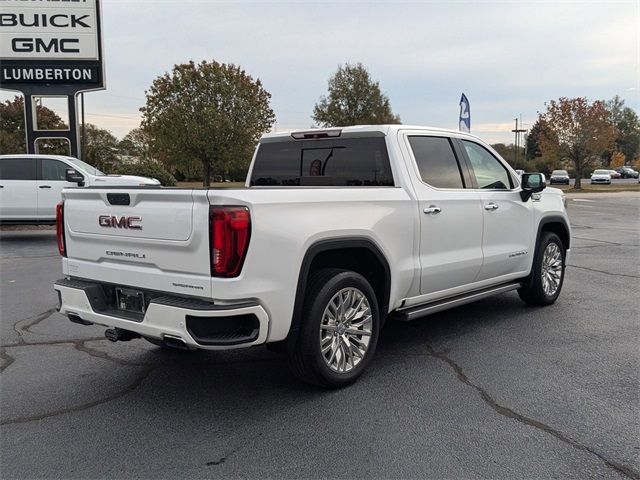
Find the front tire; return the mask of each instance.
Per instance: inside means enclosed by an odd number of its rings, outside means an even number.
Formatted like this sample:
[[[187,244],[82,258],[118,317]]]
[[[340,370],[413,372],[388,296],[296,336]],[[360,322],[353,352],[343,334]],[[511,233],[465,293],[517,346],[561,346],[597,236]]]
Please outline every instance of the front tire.
[[[539,306],[549,305],[555,302],[559,295],[563,285],[565,269],[565,248],[560,238],[555,233],[549,232],[543,232],[534,256],[534,261],[531,274],[518,291],[520,298],[527,304]]]
[[[376,295],[368,281],[361,275],[352,271],[332,268],[318,271],[311,276],[306,294],[299,333],[294,345],[290,348],[288,354],[289,366],[296,377],[302,381],[326,388],[339,388],[353,383],[363,372],[371,360],[376,348],[381,321]]]

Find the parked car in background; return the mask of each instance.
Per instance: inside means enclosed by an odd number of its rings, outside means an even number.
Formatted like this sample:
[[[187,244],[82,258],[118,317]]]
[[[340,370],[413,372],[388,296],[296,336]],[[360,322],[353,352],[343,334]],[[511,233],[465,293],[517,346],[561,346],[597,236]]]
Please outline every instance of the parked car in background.
[[[615,170],[608,170],[612,179],[618,179],[622,177],[622,175]]]
[[[591,175],[591,184],[611,184],[611,176],[609,170],[601,169],[596,169]]]
[[[0,155],[0,223],[54,223],[56,218],[56,206],[61,200],[62,188],[93,186],[140,186],[145,185],[160,186],[160,181],[151,178],[127,175],[107,175],[94,167],[76,158],[66,156],[18,154],[14,155]]]
[[[564,184],[569,185],[570,178],[568,172],[565,170],[553,170],[550,177],[550,184]]]
[[[626,166],[625,166],[614,169],[618,173],[619,173],[622,178],[639,178],[639,172],[630,167]]]

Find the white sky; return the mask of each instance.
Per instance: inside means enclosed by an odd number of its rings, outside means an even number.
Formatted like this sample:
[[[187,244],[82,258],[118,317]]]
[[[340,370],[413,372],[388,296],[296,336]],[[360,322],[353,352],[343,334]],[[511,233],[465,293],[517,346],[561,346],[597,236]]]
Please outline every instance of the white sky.
[[[254,77],[260,78],[271,95],[278,129],[307,128],[312,124],[311,113],[315,103],[326,91],[328,78],[342,62],[363,62],[390,98],[393,110],[405,123],[457,128],[460,93],[465,92],[470,101],[472,132],[491,142],[513,142],[514,117],[521,117],[526,127],[533,123],[544,102],[561,96],[609,99],[618,93],[634,110],[640,111],[640,1],[597,2],[583,1],[394,1],[291,1],[103,0],[103,28],[106,59],[107,91],[85,94],[87,119],[121,137],[139,124],[139,107],[144,104],[144,92],[155,78],[178,63],[208,59],[238,64]],[[0,99],[12,98],[11,92],[1,92]]]

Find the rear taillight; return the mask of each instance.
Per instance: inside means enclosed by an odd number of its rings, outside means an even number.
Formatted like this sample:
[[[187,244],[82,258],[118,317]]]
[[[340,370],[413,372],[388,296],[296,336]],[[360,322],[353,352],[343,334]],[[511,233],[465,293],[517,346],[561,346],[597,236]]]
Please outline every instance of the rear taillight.
[[[64,206],[63,202],[56,205],[56,233],[58,249],[61,256],[66,257],[65,233],[64,230]]]
[[[249,210],[245,207],[237,206],[226,206],[224,207],[211,207],[210,214],[211,275],[215,277],[234,277],[239,275],[247,252],[250,236],[251,223]]]

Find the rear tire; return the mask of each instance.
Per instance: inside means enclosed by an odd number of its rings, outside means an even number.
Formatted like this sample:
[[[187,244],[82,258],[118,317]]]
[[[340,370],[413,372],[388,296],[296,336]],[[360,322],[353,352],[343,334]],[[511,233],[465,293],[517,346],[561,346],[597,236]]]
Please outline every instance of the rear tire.
[[[525,281],[523,287],[517,290],[520,297],[526,304],[540,306],[549,305],[555,302],[559,295],[563,285],[565,269],[565,248],[560,238],[555,233],[549,232],[542,232],[541,238],[536,250],[530,276]]]
[[[290,369],[297,378],[305,382],[326,388],[339,388],[353,383],[363,372],[371,360],[376,348],[380,326],[380,316],[376,296],[368,281],[361,275],[352,271],[334,268],[319,270],[311,276],[306,293],[299,333],[295,342],[288,350],[288,358]]]

